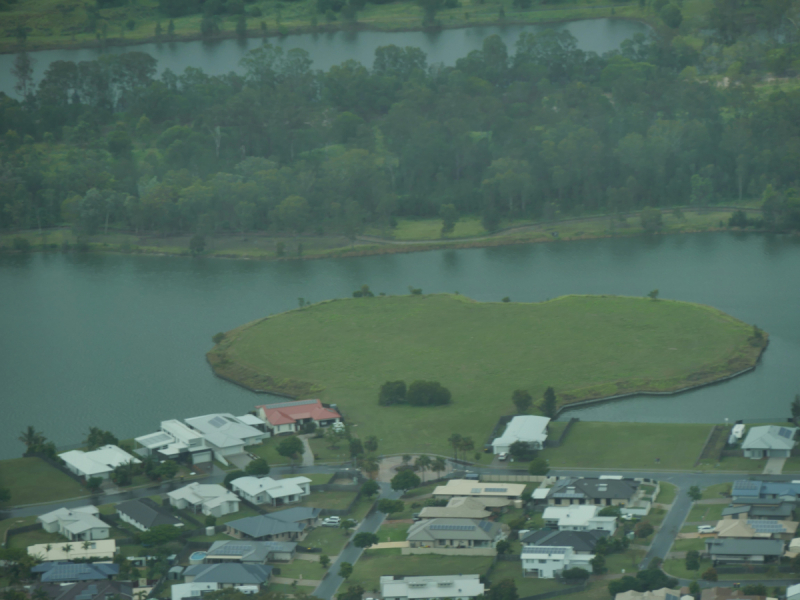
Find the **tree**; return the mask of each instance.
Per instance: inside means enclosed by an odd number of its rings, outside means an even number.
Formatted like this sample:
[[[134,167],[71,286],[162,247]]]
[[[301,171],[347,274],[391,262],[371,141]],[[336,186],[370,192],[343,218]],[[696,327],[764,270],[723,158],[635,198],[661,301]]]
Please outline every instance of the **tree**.
[[[394,476],[391,481],[391,486],[393,490],[406,492],[410,489],[420,486],[421,482],[419,477],[411,471],[401,471]]]
[[[46,439],[41,432],[37,432],[33,426],[28,426],[26,430],[21,433],[18,439],[25,445],[27,451],[33,451],[38,446],[42,445]]]
[[[330,564],[330,557],[324,554],[320,556],[319,561],[320,565],[324,568],[327,569]]]
[[[645,232],[652,233],[660,230],[663,225],[661,211],[655,208],[647,207],[640,212],[640,223]]]
[[[683,17],[681,10],[675,5],[670,3],[665,6],[660,10],[659,15],[662,21],[669,27],[676,30],[680,25],[682,23]]]
[[[712,567],[704,572],[701,576],[702,579],[706,581],[718,581],[718,575],[716,570]]]
[[[464,457],[468,453],[475,449],[475,444],[471,437],[466,436],[461,439],[459,445],[459,449],[463,454]]]
[[[402,403],[406,401],[407,388],[405,381],[387,381],[381,386],[379,394],[379,404],[385,406]]]
[[[377,451],[378,447],[378,438],[373,435],[367,437],[364,442],[364,447],[367,452],[373,453]]]
[[[701,593],[701,589],[697,581],[692,581],[690,584],[689,589],[690,595],[694,596],[696,599]]]
[[[94,450],[102,446],[109,445],[115,445],[119,443],[119,439],[111,433],[95,427],[90,427],[88,436],[84,442],[88,447],[89,450]]]
[[[168,23],[167,32],[168,36],[170,39],[174,37],[175,31],[175,25],[173,19],[170,19]],[[159,26],[160,28],[160,23]]]
[[[356,526],[356,522],[351,519],[343,519],[340,523],[340,528],[344,530],[345,535],[349,535],[349,530]]]
[[[503,554],[510,552],[511,548],[511,543],[506,540],[499,540],[496,545],[496,550],[498,555]]]
[[[547,387],[543,396],[542,411],[545,416],[552,419],[555,418],[557,410],[556,395],[552,387]]]
[[[353,544],[357,547],[362,548],[368,548],[379,543],[379,539],[377,535],[373,533],[365,532],[361,532],[356,534],[353,540]]]
[[[33,90],[33,65],[35,61],[28,53],[23,44],[16,56],[11,71],[12,74],[17,80],[14,87],[23,99],[26,99]]]
[[[458,451],[460,447],[462,441],[462,437],[459,433],[454,433],[448,438],[448,442],[454,450],[454,460],[458,461]]]
[[[443,222],[441,230],[442,235],[453,232],[458,219],[458,212],[453,204],[445,204],[440,207],[439,214]]]
[[[66,544],[61,547],[61,549],[69,558],[69,555],[73,549],[73,546],[70,544]]]
[[[416,469],[422,474],[422,479],[424,482],[424,474],[426,470],[429,470],[432,463],[432,459],[427,455],[423,454],[418,456],[415,462]]]
[[[86,482],[86,486],[89,491],[93,494],[99,492],[103,482],[103,479],[99,477],[89,477]]]
[[[493,586],[486,595],[487,600],[517,600],[518,594],[515,582],[511,579],[506,579]]]
[[[532,460],[537,457],[537,450],[531,443],[517,440],[509,448],[509,453],[514,460],[520,462],[524,462]]]
[[[699,558],[699,551],[693,550],[687,552],[685,559],[685,565],[687,570],[699,570],[700,565]]]
[[[357,457],[363,455],[364,451],[363,444],[361,440],[357,438],[352,438],[349,443],[349,449],[351,457]]]
[[[367,480],[361,487],[361,493],[368,498],[374,496],[380,492],[380,485],[376,481],[372,480]]]
[[[741,593],[745,596],[767,596],[768,592],[767,587],[763,584],[748,584],[743,587]]]
[[[0,488],[0,504],[4,503],[8,503],[11,499],[12,498],[11,491],[9,488]]]
[[[561,574],[564,579],[569,582],[574,582],[583,583],[590,577],[591,573],[587,570],[583,569],[579,567],[576,567],[564,570],[563,570]]]
[[[654,532],[654,528],[652,524],[646,521],[644,521],[637,524],[635,528],[635,536],[638,538],[646,538]]]
[[[797,423],[800,418],[800,394],[796,394],[794,399],[791,405],[791,411],[793,422]]]
[[[292,436],[287,438],[286,438],[279,443],[277,450],[280,455],[290,459],[295,459],[304,453],[305,448],[303,442],[297,436]]]
[[[182,533],[181,529],[172,525],[158,525],[151,527],[148,531],[142,532],[139,536],[142,544],[149,546],[162,546],[168,543],[179,539]]]
[[[529,467],[529,473],[532,475],[537,475],[542,476],[547,474],[549,470],[549,466],[546,459],[539,457],[537,457],[530,462]]]
[[[430,469],[437,474],[437,478],[441,476],[441,473],[445,471],[447,467],[446,460],[442,457],[435,457],[432,462]]]
[[[390,515],[394,513],[402,512],[405,508],[404,502],[401,500],[393,500],[384,498],[380,500],[377,505],[377,509],[381,512]]]
[[[526,390],[517,389],[512,394],[512,401],[516,408],[518,414],[523,414],[527,412],[532,405],[532,395]]]
[[[202,253],[205,249],[206,242],[205,237],[201,234],[197,233],[190,238],[189,249],[192,256],[196,256]]]
[[[619,506],[607,506],[598,511],[598,516],[613,516],[619,518],[621,515],[621,510]]]
[[[695,502],[700,500],[702,497],[702,493],[698,485],[692,485],[687,492],[687,494],[691,500]]]
[[[270,471],[270,467],[266,460],[262,458],[258,458],[251,461],[246,465],[245,470],[245,474],[252,476],[263,476],[268,475]]]
[[[341,593],[337,596],[337,600],[360,600],[363,598],[365,590],[361,585],[350,585],[346,592]],[[294,595],[297,597],[297,594]]]
[[[229,490],[231,490],[231,482],[247,475],[244,471],[240,470],[235,470],[227,473],[223,481],[223,485]]]
[[[349,578],[353,571],[353,564],[346,562],[342,562],[338,574],[341,577],[345,579]]]
[[[172,480],[176,475],[179,469],[178,465],[175,461],[169,460],[165,460],[159,464],[156,470],[156,478],[159,479]]]
[[[207,515],[204,521],[205,526],[208,527],[212,526],[216,526],[217,522],[217,518],[213,515]]]
[[[601,554],[596,554],[594,558],[589,562],[592,567],[592,573],[596,575],[601,575],[607,572],[606,562],[605,557]]]
[[[654,301],[658,299],[659,293],[659,289],[655,289],[650,291],[647,295],[647,297]]]
[[[239,39],[243,39],[247,37],[247,23],[245,14],[240,14],[237,18],[236,27],[235,29],[236,35]]]
[[[413,382],[408,388],[406,398],[408,403],[413,406],[422,406],[443,405],[451,403],[451,392],[446,388],[442,386],[439,382],[418,380]]]

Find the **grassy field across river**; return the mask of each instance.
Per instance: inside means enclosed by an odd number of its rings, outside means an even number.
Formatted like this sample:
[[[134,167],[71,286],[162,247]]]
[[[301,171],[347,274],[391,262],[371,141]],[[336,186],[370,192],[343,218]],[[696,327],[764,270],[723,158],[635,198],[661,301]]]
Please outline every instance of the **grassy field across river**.
[[[500,416],[515,413],[510,394],[516,389],[528,389],[538,402],[547,386],[555,387],[559,404],[640,391],[666,392],[709,382],[755,365],[765,339],[753,339],[753,327],[710,307],[681,302],[641,298],[570,296],[542,303],[479,303],[458,295],[412,295],[330,301],[266,318],[233,330],[207,355],[216,373],[250,387],[302,397],[317,396],[328,402],[337,403],[360,435],[376,434],[381,441],[381,452],[448,452],[446,438],[455,431],[483,442]],[[380,384],[392,380],[435,380],[452,391],[453,403],[440,407],[379,406],[377,400]]]

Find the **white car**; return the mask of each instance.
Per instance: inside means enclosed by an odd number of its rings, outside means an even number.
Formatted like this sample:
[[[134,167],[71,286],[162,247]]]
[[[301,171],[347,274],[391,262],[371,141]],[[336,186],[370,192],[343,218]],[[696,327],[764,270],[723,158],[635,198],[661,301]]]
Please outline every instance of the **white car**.
[[[338,527],[341,522],[340,516],[331,516],[326,518],[322,522],[322,526]]]
[[[504,461],[508,459],[509,455],[507,452],[502,452],[497,455],[498,460],[500,461]]]

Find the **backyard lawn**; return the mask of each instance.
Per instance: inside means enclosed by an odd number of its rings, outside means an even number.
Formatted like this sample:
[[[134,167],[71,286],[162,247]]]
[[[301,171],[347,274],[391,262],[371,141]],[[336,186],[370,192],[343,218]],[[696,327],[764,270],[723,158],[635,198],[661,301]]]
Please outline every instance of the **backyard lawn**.
[[[492,557],[425,555],[402,556],[399,549],[388,549],[384,550],[366,550],[359,561],[355,564],[353,573],[347,581],[346,586],[355,585],[362,585],[366,591],[379,589],[379,579],[381,575],[404,575],[408,576],[437,575],[446,575],[466,573],[485,574],[492,562]]]
[[[20,458],[0,461],[0,487],[9,488],[11,495],[11,501],[0,506],[15,506],[50,502],[88,495],[88,491],[74,480],[39,458]]]
[[[0,521],[0,542],[1,544],[6,532],[10,529],[31,525],[37,522],[37,516],[30,516],[28,517],[11,518]]]
[[[321,553],[332,557],[339,554],[349,539],[349,535],[345,534],[343,529],[336,527],[327,527],[321,526],[313,530],[301,543],[303,546],[321,549]]]
[[[621,573],[623,569],[627,573],[638,571],[638,566],[645,555],[645,551],[637,549],[630,548],[624,552],[611,554],[606,556],[606,565],[608,572],[614,574]],[[639,540],[634,540],[633,543],[639,543]]]
[[[284,577],[296,579],[317,580],[322,579],[327,569],[323,568],[319,562],[296,559],[289,563],[274,563],[271,565],[281,570],[279,577]]]
[[[685,522],[717,521],[720,520],[724,509],[728,506],[724,504],[695,504],[692,508]]]
[[[309,442],[310,446],[315,457],[315,463],[327,463],[325,462],[340,463],[350,461],[351,457],[348,445],[346,441],[339,442],[336,448],[330,447],[329,442],[324,438],[310,437]]]
[[[694,538],[690,539],[685,539],[675,540],[671,549],[672,552],[687,552],[693,550],[700,552],[704,552],[706,548],[705,539],[701,538]]]
[[[258,389],[267,389],[339,403],[360,436],[377,435],[381,454],[409,451],[451,453],[447,439],[454,431],[481,443],[501,415],[512,414],[511,391],[526,388],[538,400],[547,386],[555,387],[559,404],[641,390],[662,391],[713,380],[753,364],[760,351],[748,343],[753,327],[712,308],[683,302],[624,297],[568,296],[541,303],[479,303],[459,295],[436,294],[332,300],[268,317],[234,330],[207,355],[215,371]],[[542,452],[553,466],[692,468],[710,427],[699,425],[604,424],[607,433],[580,422],[563,447]],[[380,406],[377,402],[378,389],[386,380],[438,380],[452,392],[453,404],[441,406]],[[620,436],[612,427],[629,427]]]
[[[534,595],[557,590],[561,590],[569,586],[559,583],[554,579],[526,578],[522,576],[522,568],[521,561],[498,561],[495,565],[490,575],[490,580],[493,585],[507,579],[513,579],[516,585],[519,597],[523,598]]]
[[[708,487],[702,490],[702,500],[709,500],[713,499],[715,500],[728,498],[733,484],[727,483],[720,483]]]
[[[661,481],[660,484],[660,491],[655,502],[663,504],[671,504],[674,502],[677,492],[677,486],[673,484]]]
[[[395,522],[385,521],[377,533],[380,542],[390,542],[405,541],[407,536],[408,530],[411,524],[403,522]]]

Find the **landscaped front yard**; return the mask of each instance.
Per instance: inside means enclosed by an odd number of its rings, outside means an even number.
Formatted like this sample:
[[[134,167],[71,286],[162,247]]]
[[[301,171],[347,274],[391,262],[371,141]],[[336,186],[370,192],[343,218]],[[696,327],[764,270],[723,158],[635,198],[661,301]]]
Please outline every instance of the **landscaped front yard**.
[[[671,504],[674,502],[677,492],[677,486],[673,484],[661,481],[660,484],[660,491],[656,499],[656,502],[662,504]]]
[[[8,488],[11,494],[11,501],[0,506],[17,506],[29,504],[43,503],[84,496],[88,495],[88,490],[67,475],[38,458],[20,458],[0,461],[0,487]]]
[[[380,542],[391,542],[406,541],[408,530],[411,524],[406,522],[393,522],[385,521],[377,533]]]
[[[728,506],[724,504],[695,504],[692,508],[685,522],[695,522],[708,521],[713,522],[721,519],[723,510]]]
[[[327,527],[321,526],[313,530],[300,544],[307,547],[317,548],[321,549],[321,553],[332,557],[339,554],[350,537],[345,533],[343,529],[336,527]]]

